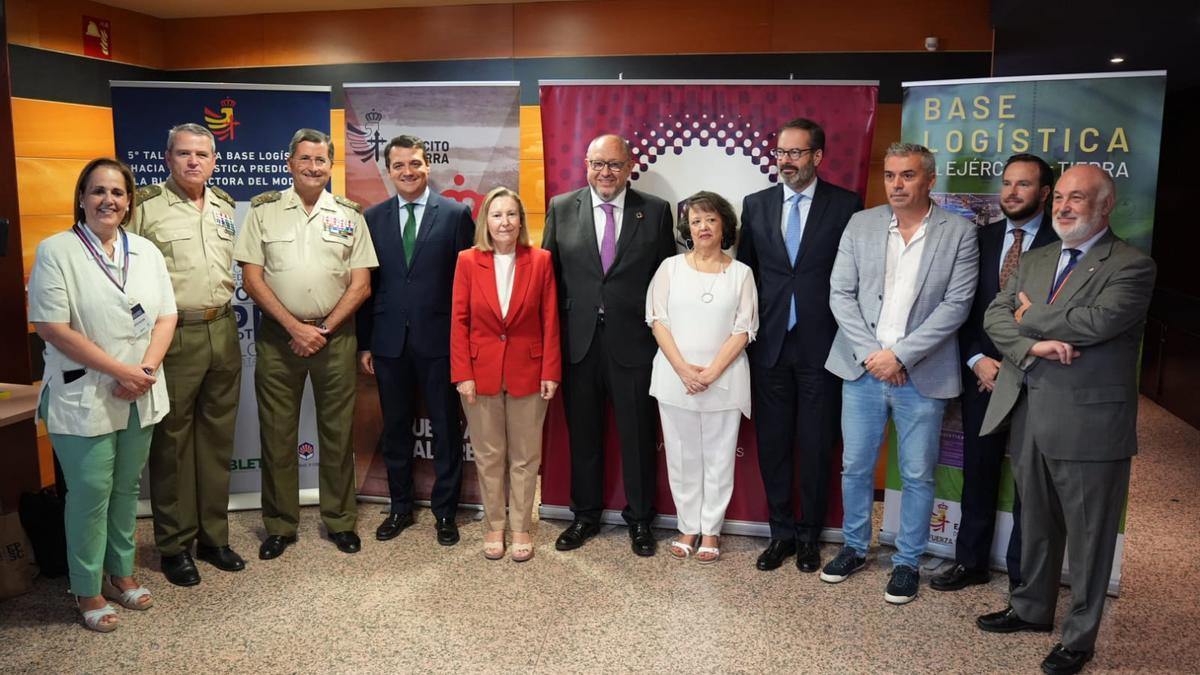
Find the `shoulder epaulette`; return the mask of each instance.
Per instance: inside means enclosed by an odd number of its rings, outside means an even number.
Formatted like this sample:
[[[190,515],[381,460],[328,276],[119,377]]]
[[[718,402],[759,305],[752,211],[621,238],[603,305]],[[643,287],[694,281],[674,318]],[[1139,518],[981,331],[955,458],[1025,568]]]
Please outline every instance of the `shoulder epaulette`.
[[[161,184],[150,184],[142,187],[137,190],[136,195],[137,201],[140,203],[145,202],[158,196],[163,192]]]
[[[209,185],[208,189],[212,190],[214,195],[215,195],[220,199],[228,203],[232,207],[236,207],[236,203],[232,196],[225,191],[218,187]]]
[[[269,203],[277,201],[282,198],[282,193],[278,191],[270,191],[257,195],[251,199],[251,207],[257,207]]]
[[[335,201],[341,205],[350,208],[359,213],[362,213],[362,207],[356,202],[344,197],[338,195],[334,195]]]

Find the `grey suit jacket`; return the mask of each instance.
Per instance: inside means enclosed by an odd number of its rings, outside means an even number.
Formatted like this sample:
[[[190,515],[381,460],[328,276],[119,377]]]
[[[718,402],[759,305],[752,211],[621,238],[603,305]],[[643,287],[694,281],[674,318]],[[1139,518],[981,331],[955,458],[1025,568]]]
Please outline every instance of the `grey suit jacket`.
[[[918,292],[907,321],[905,335],[891,349],[907,369],[910,381],[923,396],[942,399],[954,398],[962,392],[956,332],[968,316],[978,277],[978,251],[975,225],[934,205],[926,229],[926,240],[917,277]],[[830,307],[839,326],[825,368],[845,380],[856,380],[866,372],[862,363],[870,354],[883,348],[876,338],[876,324],[882,311],[888,231],[893,212],[888,204],[856,213],[851,219],[841,239],[831,278]]]
[[[1045,456],[1056,459],[1096,461],[1120,460],[1136,454],[1137,370],[1140,343],[1156,275],[1156,265],[1150,257],[1108,232],[1080,259],[1052,305],[1046,303],[1061,254],[1061,246],[1052,245],[1032,250],[1022,256],[1019,268],[986,311],[984,327],[1004,358],[983,424],[982,433],[992,433],[1005,426],[1023,388],[1027,392],[1030,413],[1025,421]],[[1027,355],[1037,340],[1059,339],[1079,349],[1081,356],[1068,365]],[[1023,290],[1033,303],[1018,324],[1013,317]],[[1014,455],[1023,449],[1013,446]]]

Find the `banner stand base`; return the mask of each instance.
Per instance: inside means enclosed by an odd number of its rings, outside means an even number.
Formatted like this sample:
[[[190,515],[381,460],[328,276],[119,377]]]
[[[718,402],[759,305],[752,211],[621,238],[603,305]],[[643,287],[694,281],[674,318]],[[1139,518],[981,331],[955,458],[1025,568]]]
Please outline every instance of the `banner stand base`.
[[[764,522],[732,520],[726,520],[721,533],[770,538],[769,524]],[[538,510],[541,519],[570,521],[575,517],[569,507],[561,506],[542,505]],[[844,539],[840,528],[826,528],[821,532],[820,541],[832,543],[842,543]],[[662,529],[677,529],[677,518],[672,515],[658,515],[651,526]],[[601,516],[601,522],[605,524],[626,525],[619,510],[604,510]]]

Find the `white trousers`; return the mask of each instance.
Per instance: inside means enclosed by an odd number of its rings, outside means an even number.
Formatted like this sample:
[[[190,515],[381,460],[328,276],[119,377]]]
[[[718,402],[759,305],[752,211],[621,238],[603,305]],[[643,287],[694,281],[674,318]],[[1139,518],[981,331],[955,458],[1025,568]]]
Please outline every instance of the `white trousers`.
[[[734,466],[741,412],[737,409],[708,412],[696,412],[661,403],[659,407],[670,486],[677,513],[678,529],[683,534],[719,535],[733,490]]]

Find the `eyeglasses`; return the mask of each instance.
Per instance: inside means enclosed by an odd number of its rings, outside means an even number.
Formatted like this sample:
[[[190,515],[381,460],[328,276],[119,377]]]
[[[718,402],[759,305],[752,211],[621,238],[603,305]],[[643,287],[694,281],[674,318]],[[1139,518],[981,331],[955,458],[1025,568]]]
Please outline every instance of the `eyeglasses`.
[[[780,159],[786,157],[791,160],[799,160],[806,152],[814,152],[818,149],[812,148],[792,148],[788,149],[780,148],[776,148],[770,152],[775,158]]]
[[[592,171],[600,172],[607,168],[614,173],[621,171],[629,162],[624,161],[584,160],[585,162]]]

